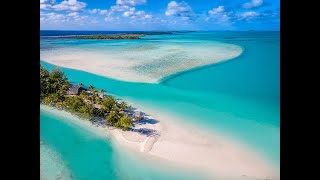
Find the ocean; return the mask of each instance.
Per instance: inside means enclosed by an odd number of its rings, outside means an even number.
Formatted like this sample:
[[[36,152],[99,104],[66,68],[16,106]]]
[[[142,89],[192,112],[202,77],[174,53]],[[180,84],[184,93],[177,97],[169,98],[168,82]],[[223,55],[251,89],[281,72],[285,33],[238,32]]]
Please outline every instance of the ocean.
[[[111,72],[109,77],[73,69],[60,67],[66,74],[71,82],[76,83],[91,84],[99,89],[103,88],[117,97],[130,101],[151,113],[164,113],[192,126],[214,133],[218,132],[238,141],[259,153],[271,162],[280,170],[280,33],[255,31],[245,32],[234,32],[230,31],[222,32],[183,32],[171,34],[149,35],[137,40],[116,40],[104,41],[57,38],[56,36],[79,34],[96,34],[97,32],[44,31],[40,31],[40,62],[46,68],[51,69],[56,66],[45,62],[45,58],[53,58],[58,55],[62,56],[66,53],[72,52],[72,56],[90,54],[99,54],[102,61],[107,61],[108,57],[112,57],[118,61],[108,62],[103,70]],[[67,172],[77,179],[100,179],[104,177],[111,179],[122,179],[118,174],[114,174],[120,168],[109,162],[122,159],[115,155],[118,151],[113,149],[112,143],[100,138],[90,141],[85,140],[93,135],[80,130],[75,126],[67,125],[61,118],[41,111],[41,119],[40,140],[54,151],[67,168]],[[148,165],[140,162],[137,166],[142,168],[132,174],[131,179],[163,179],[160,167],[150,172],[149,176],[143,176]],[[81,141],[76,149],[89,149],[76,151],[70,147],[73,142]],[[115,76],[117,71],[128,74],[119,78]],[[202,66],[187,69],[189,64],[198,65],[205,62]],[[92,170],[87,170],[83,166],[89,163]],[[60,139],[56,134],[70,134]],[[180,172],[176,174],[177,178],[185,179]],[[125,62],[129,62],[127,67],[120,66]],[[210,64],[207,58],[218,63]],[[95,173],[96,178],[89,178]],[[102,152],[90,154],[91,151]],[[97,34],[104,34],[109,32],[100,32]],[[136,160],[129,161],[134,164]],[[232,54],[231,59],[227,55]],[[66,126],[64,131],[62,126]],[[78,140],[74,140],[76,135]],[[105,161],[108,165],[104,166]]]

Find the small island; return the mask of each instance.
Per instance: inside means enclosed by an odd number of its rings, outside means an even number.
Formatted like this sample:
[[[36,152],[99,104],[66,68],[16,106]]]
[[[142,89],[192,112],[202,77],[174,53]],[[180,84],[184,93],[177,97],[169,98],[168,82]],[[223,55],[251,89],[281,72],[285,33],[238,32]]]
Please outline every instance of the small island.
[[[121,39],[138,39],[143,36],[145,36],[145,34],[102,34],[98,35],[77,35],[65,36],[61,36],[61,38],[66,38],[83,39],[87,39],[104,40]]]
[[[50,72],[40,65],[40,103],[62,110],[65,110],[84,119],[88,119],[93,123],[97,123],[101,125],[112,126],[126,131],[133,127],[133,120],[139,121],[143,119],[143,112],[134,112],[130,106],[129,107],[125,101],[119,101],[110,95],[105,95],[106,90],[102,89],[98,91],[91,85],[86,89],[82,83],[78,85],[71,84],[68,80],[64,73],[57,68],[54,69]]]

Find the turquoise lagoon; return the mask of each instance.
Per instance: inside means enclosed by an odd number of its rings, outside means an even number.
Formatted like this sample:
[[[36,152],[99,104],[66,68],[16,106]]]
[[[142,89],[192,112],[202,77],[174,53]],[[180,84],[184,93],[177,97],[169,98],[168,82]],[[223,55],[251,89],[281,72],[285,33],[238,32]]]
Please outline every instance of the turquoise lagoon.
[[[76,53],[80,50],[91,51],[102,51],[118,53],[127,49],[140,51],[139,56],[146,60],[150,57],[152,64],[160,59],[153,58],[149,48],[157,49],[159,45],[159,51],[154,50],[154,53],[166,53],[166,51],[160,51],[163,46],[168,45],[186,46],[198,48],[206,48],[210,45],[217,46],[224,46],[223,50],[228,50],[229,44],[241,47],[242,51],[241,55],[232,59],[218,63],[194,68],[181,72],[177,72],[165,77],[153,76],[159,78],[159,83],[150,83],[128,82],[105,77],[90,73],[61,67],[71,81],[77,83],[91,84],[99,89],[103,88],[119,98],[125,99],[146,110],[150,113],[162,113],[174,117],[180,121],[213,133],[217,132],[240,142],[255,151],[260,153],[280,170],[280,51],[279,32],[190,32],[171,35],[149,35],[140,40],[101,41],[91,40],[81,40],[46,37],[42,37],[40,43],[41,47],[40,51],[63,52],[72,48]],[[119,152],[108,140],[100,138],[90,141],[85,139],[93,135],[77,128],[57,120],[56,116],[41,111],[41,140],[58,153],[72,174],[77,179],[99,179],[105,177],[121,179],[121,176],[114,175],[117,171],[130,169],[112,164],[122,160]],[[154,165],[155,169],[151,170],[149,176],[144,176],[145,169],[150,166],[133,158],[130,162],[136,167],[140,167],[140,171],[125,174],[134,179],[163,179],[163,168]],[[176,62],[172,65],[183,63],[183,58],[197,59],[194,53],[187,57],[182,54],[177,53],[167,57],[162,54],[155,56],[160,58],[165,57],[173,60],[163,62]],[[157,66],[151,65],[136,65],[136,73],[149,74],[148,68],[166,68],[167,64],[163,65],[159,62]],[[47,68],[52,69],[54,65],[41,61],[41,64]],[[80,147],[68,148],[75,141],[80,141]],[[62,126],[66,126],[62,133],[51,123]],[[171,174],[176,174],[177,178],[185,179],[178,170]],[[96,169],[91,171],[85,168],[89,164],[91,169]],[[97,178],[90,178],[93,172]],[[98,153],[91,153],[88,151],[97,151]],[[181,48],[175,51],[181,52]],[[211,53],[203,55],[207,57]],[[59,138],[58,134],[63,137]]]
[[[155,165],[149,160],[139,159],[136,155],[122,149],[112,143],[111,140],[97,132],[95,129],[91,129],[83,125],[71,122],[74,117],[62,116],[45,108],[41,107],[40,122],[40,173],[43,179],[55,180],[58,179],[68,180],[75,179],[83,180],[88,179],[92,180],[121,179],[154,179],[158,180],[167,179],[194,179],[201,176],[199,174],[182,171],[169,166],[159,165]],[[206,177],[201,178],[206,180]]]

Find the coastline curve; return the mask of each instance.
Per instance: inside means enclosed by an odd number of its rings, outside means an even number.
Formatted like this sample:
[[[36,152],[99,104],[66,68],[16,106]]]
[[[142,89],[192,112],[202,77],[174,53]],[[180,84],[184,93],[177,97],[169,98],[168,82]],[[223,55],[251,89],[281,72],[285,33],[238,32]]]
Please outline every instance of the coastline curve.
[[[239,55],[232,58],[223,60],[219,62],[208,64],[198,66],[182,71],[177,72],[164,77],[158,80],[158,84],[164,84],[168,81],[175,78],[176,77],[185,74],[189,73],[203,69],[213,66],[221,65],[222,64],[235,60],[241,56],[245,52],[245,48],[240,46],[239,46],[241,49],[241,53]]]
[[[151,48],[150,44],[133,44],[122,52],[118,53],[119,49],[105,50],[109,48],[98,48],[93,45],[93,49],[85,47],[87,51],[84,51],[83,47],[70,47],[47,49],[40,50],[40,59],[51,64],[72,69],[81,70],[113,79],[128,82],[140,83],[159,84],[178,75],[224,62],[234,59],[242,54],[244,50],[244,48],[238,45],[215,41],[216,42],[207,42],[203,44],[188,45],[180,44],[158,44]]]

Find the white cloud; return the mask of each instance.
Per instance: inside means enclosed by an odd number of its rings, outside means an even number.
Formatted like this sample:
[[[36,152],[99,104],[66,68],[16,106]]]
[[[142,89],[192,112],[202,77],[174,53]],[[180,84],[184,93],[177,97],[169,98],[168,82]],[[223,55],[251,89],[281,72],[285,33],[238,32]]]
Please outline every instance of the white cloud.
[[[143,11],[137,11],[134,16],[130,17],[133,18],[142,20],[151,19],[152,19],[152,15],[150,14],[148,14]]]
[[[212,9],[208,11],[208,17],[204,20],[209,21],[210,19],[212,23],[213,22],[216,24],[230,24],[230,14],[231,16],[232,12],[226,12],[224,8],[224,6],[219,6],[217,7]]]
[[[144,15],[144,18],[147,19],[151,19],[152,17],[152,15],[151,14],[148,14]]]
[[[213,9],[208,11],[209,14],[212,15],[213,15],[224,12],[224,6],[218,6],[217,8],[213,8]]]
[[[117,13],[129,11],[130,11],[130,7],[126,5],[120,5],[116,4],[118,5],[114,5],[110,7],[111,8],[105,11],[99,11],[100,14],[106,15],[106,17],[104,19],[106,22],[119,23],[120,17],[121,16]],[[127,14],[130,15],[127,13],[122,13],[122,16],[126,16]]]
[[[99,23],[93,14],[98,15],[96,14],[103,15],[106,22],[112,22],[113,24],[128,23],[149,23],[154,21],[153,16],[145,11],[138,10],[133,6],[144,4],[148,1],[144,0],[117,0],[115,4],[108,9],[97,9],[99,8],[91,9],[85,9],[87,5],[83,0],[63,0],[56,3],[52,0],[40,0],[40,8],[45,11],[40,12],[40,19],[41,23],[46,24],[55,24],[64,23],[68,22],[68,24],[86,24]],[[90,17],[82,13],[92,14]],[[122,21],[125,17],[126,21]],[[48,12],[49,9],[52,12]]]
[[[93,10],[89,10],[87,11],[91,14],[97,14],[97,13],[101,15],[106,15],[109,11],[108,10],[96,9],[91,9]]]
[[[74,17],[79,16],[79,13],[77,12],[72,12],[66,15],[69,16]]]
[[[91,14],[95,14],[101,10],[99,9],[92,9],[87,11]]]
[[[220,17],[219,21],[217,21],[221,24],[229,23],[230,17],[226,14],[222,14]]]
[[[138,11],[137,10],[136,15],[144,15],[146,13],[143,11]]]
[[[58,11],[66,10],[71,11],[79,11],[86,7],[87,5],[86,3],[75,0],[65,0],[60,3],[55,5],[52,5],[50,8],[55,10]]]
[[[116,17],[112,17],[114,16],[107,15],[104,20],[107,22],[119,22],[120,18],[118,16]]]
[[[244,12],[237,15],[238,19],[241,20],[247,20],[252,19],[256,17],[260,16],[260,13],[253,11],[247,11],[249,12]]]
[[[55,0],[40,0],[40,9],[45,10],[47,10],[51,8],[53,3],[55,3]]]
[[[42,12],[40,12],[40,20],[42,23],[49,24],[60,24],[64,23],[73,24],[77,24],[81,25],[82,24],[86,24],[95,23],[95,18],[90,18],[87,16],[81,15],[77,12],[71,12],[67,14],[61,14],[53,12],[48,13]]]
[[[165,15],[168,16],[185,16],[191,13],[192,11],[191,7],[185,2],[184,1],[180,2],[177,3],[176,1],[172,1],[168,3],[167,8],[165,12]]]
[[[129,9],[129,6],[125,5],[113,5],[115,6],[111,6],[110,10],[111,8],[111,11],[116,12],[121,12],[126,10]]]
[[[247,9],[255,7],[258,7],[262,5],[263,4],[263,0],[250,0],[252,1],[243,4],[242,7]]]
[[[125,5],[132,6],[141,5],[146,3],[146,0],[117,0],[116,3],[118,5]]]
[[[59,14],[53,12],[49,13],[43,13],[42,16],[44,16],[39,19],[43,21],[41,22],[56,23],[64,23],[69,21],[69,18],[63,15],[64,14]]]
[[[48,3],[52,3],[51,4],[55,3],[55,0],[40,0],[40,4]]]
[[[137,19],[141,20],[152,19],[152,15],[150,14],[148,14],[144,11],[135,11],[135,8],[130,8],[129,10],[124,12],[123,15],[125,17],[129,17],[133,19]]]
[[[49,9],[53,6],[50,4],[40,4],[40,9],[45,10]]]
[[[128,17],[134,15],[135,13],[135,8],[133,8],[135,7],[131,8],[127,11],[126,10],[123,14],[124,17]]]
[[[100,10],[99,13],[101,15],[106,15],[108,12],[108,10]]]
[[[63,10],[70,11],[79,11],[86,7],[87,5],[86,3],[75,0],[65,0],[58,4],[55,4],[55,0],[40,0],[40,9],[46,10],[50,10],[63,11]]]
[[[129,6],[125,5],[114,5],[109,8],[111,9],[104,9],[106,10],[99,9],[95,9],[89,10],[87,11],[91,14],[97,14],[97,13],[101,15],[105,15],[106,17],[104,19],[105,21],[110,22],[116,22],[120,20],[120,17],[116,16],[117,17],[112,16],[117,13],[126,11],[130,11],[130,9],[134,11],[135,11],[135,8],[131,9]],[[127,13],[121,15],[126,16],[127,14],[130,15]]]
[[[51,9],[58,11],[79,11],[85,8],[87,5],[86,3],[75,0],[65,0],[58,4],[54,4],[55,2],[55,0],[40,0],[40,9],[48,10]]]
[[[92,10],[92,13],[98,13],[106,16],[104,20],[108,22],[119,23],[122,15],[122,17],[126,18],[130,18],[132,21],[129,21],[129,23],[133,21],[136,20],[148,20],[153,18],[151,14],[149,14],[144,11],[137,11],[135,7],[132,7],[132,5],[135,5],[147,2],[145,1],[117,1],[117,4],[110,7],[110,9],[106,10]]]

